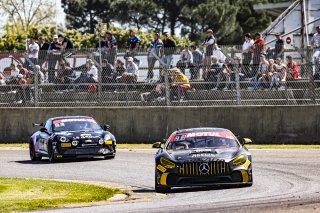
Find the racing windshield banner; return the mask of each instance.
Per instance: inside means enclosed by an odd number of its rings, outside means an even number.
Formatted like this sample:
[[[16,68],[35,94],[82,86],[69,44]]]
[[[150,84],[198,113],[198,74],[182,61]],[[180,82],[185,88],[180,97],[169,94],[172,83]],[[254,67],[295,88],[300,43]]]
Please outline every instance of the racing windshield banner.
[[[188,138],[205,137],[217,137],[230,139],[234,139],[234,136],[229,132],[192,132],[183,134],[175,135],[171,138],[170,142],[175,141],[179,141],[184,140]]]

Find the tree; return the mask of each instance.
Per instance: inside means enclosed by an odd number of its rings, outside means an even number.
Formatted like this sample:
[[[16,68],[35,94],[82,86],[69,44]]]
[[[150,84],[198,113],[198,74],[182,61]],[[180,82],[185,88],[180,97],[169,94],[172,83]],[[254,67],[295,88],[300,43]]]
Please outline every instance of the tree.
[[[110,25],[111,21],[112,21],[115,14],[113,8],[112,10],[111,4],[112,0],[63,0],[61,1],[63,9],[66,14],[67,28],[70,29],[76,29],[82,31],[80,32],[85,32],[94,33],[95,27],[99,20]]]
[[[50,1],[44,0],[0,0],[0,7],[4,14],[8,15],[9,23],[13,26],[18,26],[22,27],[18,30],[22,30],[28,32],[31,27],[34,26],[44,25],[45,22],[51,24],[53,19],[55,15],[55,8],[54,4]]]

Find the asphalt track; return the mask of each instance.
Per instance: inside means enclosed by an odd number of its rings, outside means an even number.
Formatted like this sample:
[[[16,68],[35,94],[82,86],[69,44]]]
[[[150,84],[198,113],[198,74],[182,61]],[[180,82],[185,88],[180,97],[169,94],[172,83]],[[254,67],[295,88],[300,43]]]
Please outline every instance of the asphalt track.
[[[253,165],[254,183],[252,187],[234,188],[230,187],[224,188],[218,187],[177,189],[163,198],[150,201],[127,202],[89,207],[53,210],[47,212],[128,212],[320,212],[320,150],[314,149],[291,149],[289,150],[252,150],[253,156]],[[78,160],[62,162],[51,164],[46,160],[34,163],[30,161],[27,150],[2,150],[0,152],[0,177],[20,177],[54,179],[80,180],[117,183],[124,185],[137,186],[135,193],[154,193],[154,150],[119,150],[115,159],[111,160]]]

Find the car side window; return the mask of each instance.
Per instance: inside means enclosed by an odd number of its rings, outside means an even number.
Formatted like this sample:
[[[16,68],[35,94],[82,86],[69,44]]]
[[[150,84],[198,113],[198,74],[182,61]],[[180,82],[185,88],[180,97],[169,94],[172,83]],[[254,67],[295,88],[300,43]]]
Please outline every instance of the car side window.
[[[52,132],[52,121],[50,120],[48,120],[45,125],[45,128],[49,131],[47,132]]]

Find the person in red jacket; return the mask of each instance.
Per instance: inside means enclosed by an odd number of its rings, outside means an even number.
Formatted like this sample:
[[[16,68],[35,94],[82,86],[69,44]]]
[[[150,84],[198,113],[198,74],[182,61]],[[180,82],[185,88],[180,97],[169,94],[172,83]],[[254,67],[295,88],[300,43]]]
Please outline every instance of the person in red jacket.
[[[287,80],[291,80],[298,79],[299,77],[299,70],[298,63],[292,59],[292,56],[288,55],[286,56],[287,62]]]

